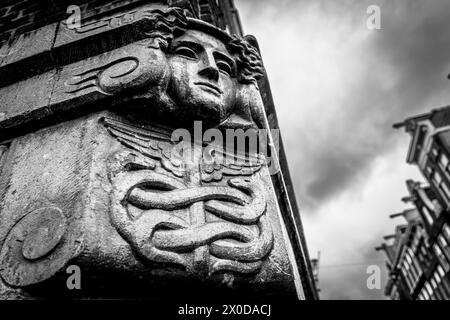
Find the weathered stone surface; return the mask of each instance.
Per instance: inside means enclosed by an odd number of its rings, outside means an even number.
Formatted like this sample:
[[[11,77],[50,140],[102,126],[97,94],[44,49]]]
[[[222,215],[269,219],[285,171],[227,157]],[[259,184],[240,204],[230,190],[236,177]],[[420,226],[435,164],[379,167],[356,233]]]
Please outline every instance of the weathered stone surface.
[[[77,253],[81,243],[81,234],[77,224],[81,216],[83,183],[87,184],[86,177],[89,159],[77,159],[73,157],[73,152],[87,147],[79,145],[80,139],[83,135],[83,124],[66,124],[63,130],[49,129],[15,139],[0,179],[2,183],[2,213],[0,217],[0,235],[2,248],[0,254],[2,279],[9,285],[22,287],[43,281],[54,275],[61,268]],[[43,247],[34,249],[30,246],[38,243]],[[60,222],[52,226],[57,217]],[[32,185],[33,192],[29,192]]]
[[[267,170],[259,164],[260,169],[241,178],[224,175],[222,179],[208,180],[206,171],[201,175],[201,163],[194,165],[189,173],[198,179],[187,184],[184,169],[177,176],[163,166],[162,162],[153,160],[120,142],[114,134],[121,122],[104,121],[116,115],[99,114],[43,130],[16,140],[11,160],[15,165],[7,180],[8,186],[0,219],[0,238],[4,239],[0,261],[5,268],[1,273],[3,279],[9,284],[22,287],[30,283],[43,281],[58,271],[63,276],[65,266],[69,260],[86,271],[82,280],[90,287],[110,288],[100,293],[105,296],[118,294],[116,286],[124,286],[113,280],[113,274],[129,275],[130,279],[139,279],[142,287],[138,288],[141,294],[149,283],[154,285],[169,283],[174,280],[203,283],[211,281],[224,289],[246,287],[245,292],[275,294],[274,287],[280,287],[279,295],[296,296],[293,270],[286,247],[290,245],[283,233],[280,212],[273,194]],[[151,202],[153,192],[160,192],[160,183],[181,187],[178,197],[167,191],[168,204],[159,193],[155,203]],[[47,216],[65,220],[56,226],[48,228],[55,234],[39,235]],[[170,287],[161,292],[147,292],[146,297],[174,294]],[[130,192],[130,208],[121,202],[129,189],[135,190],[137,198]],[[241,190],[253,190],[254,200],[236,200],[248,198]],[[162,229],[153,233],[155,226],[158,230],[161,224],[174,227],[173,231]],[[31,184],[40,191],[30,195],[26,186]],[[33,240],[41,243],[39,248],[25,246]],[[132,287],[125,287],[128,291],[123,296],[133,296]],[[148,181],[144,190],[136,187],[143,181]],[[22,239],[20,247],[13,246],[16,238]],[[178,291],[185,294],[193,287],[187,287]],[[129,171],[133,163],[142,169]],[[249,213],[239,215],[239,208],[245,209]],[[139,217],[134,220],[128,214],[132,212]],[[153,242],[155,252],[147,251]],[[51,251],[58,242],[62,241],[55,251]],[[140,193],[146,202],[140,203]],[[100,270],[109,272],[102,277]],[[60,286],[59,291],[65,292],[66,288]],[[180,195],[186,191],[186,200]]]
[[[136,89],[147,83],[154,76],[155,62],[155,56],[152,49],[146,46],[148,41],[143,41],[134,43],[66,66],[58,73],[58,79],[55,86],[50,103],[51,108],[56,111],[61,108],[74,108],[78,105],[108,97],[121,92]]]
[[[0,64],[2,64],[2,62],[7,56],[10,50],[9,44],[6,42],[4,42],[0,47]]]
[[[84,19],[81,28],[69,29],[66,23],[66,19],[23,34],[13,39],[13,43],[6,43],[0,50],[0,72],[5,76],[0,79],[0,86],[4,86],[50,70],[55,67],[73,63],[117,48],[122,46],[146,38],[145,33],[149,28],[148,20],[151,16],[151,11],[165,8],[159,3],[151,3],[122,13],[108,14],[107,11],[98,13],[99,17],[94,20],[92,13],[83,15]]]
[[[6,145],[0,145],[0,164],[2,160],[5,153],[6,153],[7,147]]]
[[[256,47],[244,39],[233,37],[206,23],[186,17],[181,9],[147,11],[141,31],[145,38],[23,81],[13,86],[3,88],[1,110],[5,115],[0,128],[19,127],[31,119],[51,117],[57,123],[13,139],[0,178],[0,292],[1,296],[34,297],[66,296],[108,298],[146,297],[161,298],[190,295],[194,290],[198,296],[271,296],[296,299],[304,297],[296,259],[280,205],[274,189],[266,157],[251,149],[228,148],[227,142],[217,145],[196,136],[195,121],[201,121],[200,136],[212,129],[218,137],[228,129],[269,129],[257,83],[264,71]],[[65,267],[77,264],[82,269],[84,288],[79,292],[69,292],[65,285]],[[133,17],[125,15],[117,20],[108,20],[92,27],[110,28],[111,21],[125,23]],[[182,141],[173,138],[184,133]]]
[[[53,23],[36,30],[23,34],[13,40],[13,42],[8,46],[9,50],[5,58],[1,61],[0,67],[36,55],[51,51],[56,34],[57,23]],[[52,61],[43,61],[39,61],[46,64]]]
[[[55,76],[56,70],[51,71],[2,88],[0,88],[0,129],[11,127],[28,122],[28,121],[41,119],[49,115],[49,111],[48,107],[52,93],[55,81]]]
[[[54,59],[51,51],[56,34],[57,22],[33,31],[28,32],[11,39],[11,43],[6,44],[7,50],[0,57],[0,72],[2,76],[0,79],[0,87],[7,86],[14,83],[46,72],[56,67]]]
[[[137,22],[140,20],[145,19],[146,15],[149,10],[162,9],[165,7],[157,3],[142,6],[125,12],[110,14],[99,19],[84,20],[80,29],[67,26],[66,19],[60,22],[54,45],[54,48],[57,48],[87,38],[112,30]]]

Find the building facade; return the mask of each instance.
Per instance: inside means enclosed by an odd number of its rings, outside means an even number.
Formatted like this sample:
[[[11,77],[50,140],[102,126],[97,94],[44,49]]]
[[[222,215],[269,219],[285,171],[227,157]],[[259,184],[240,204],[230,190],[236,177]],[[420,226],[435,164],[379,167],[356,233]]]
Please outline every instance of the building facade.
[[[376,249],[384,250],[388,258],[389,279],[386,289],[386,295],[394,299],[431,300],[445,300],[450,299],[450,172],[449,164],[450,154],[450,107],[444,107],[425,114],[409,118],[401,123],[395,124],[393,128],[404,128],[411,137],[411,142],[408,150],[407,163],[417,165],[427,182],[421,183],[410,180],[406,182],[409,195],[403,199],[412,208],[390,217],[403,216],[407,223],[397,226],[395,234],[386,238],[386,242]]]
[[[288,299],[318,299],[314,277],[281,139],[273,100],[256,38],[244,35],[233,0],[170,0],[164,1],[120,0],[50,0],[40,1],[2,1],[0,8],[0,194],[0,299],[67,298],[172,298],[196,295],[200,297],[244,297]],[[242,148],[233,144],[242,132],[257,132],[257,149],[251,149],[250,135]],[[68,275],[72,272],[81,272],[82,285],[68,285]],[[233,148],[217,142],[231,131]]]

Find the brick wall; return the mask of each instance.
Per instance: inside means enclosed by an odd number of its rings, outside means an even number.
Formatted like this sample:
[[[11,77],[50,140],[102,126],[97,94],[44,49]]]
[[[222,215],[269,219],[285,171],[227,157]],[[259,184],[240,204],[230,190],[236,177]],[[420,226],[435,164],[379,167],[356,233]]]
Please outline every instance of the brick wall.
[[[69,16],[67,9],[69,5],[78,5],[81,10],[81,19],[85,20],[99,14],[117,9],[124,10],[125,7],[131,7],[152,2],[153,3],[160,3],[187,8],[193,11],[194,16],[224,29],[227,25],[232,24],[232,21],[228,21],[226,13],[230,6],[233,7],[233,2],[230,0],[221,1],[215,0],[2,0],[0,6],[0,47],[12,39],[30,31],[61,20]],[[229,30],[236,31],[234,27]]]
[[[62,20],[69,15],[66,12],[68,5],[79,5],[81,10],[82,18],[85,19],[97,14],[115,9],[116,8],[134,4],[140,2],[150,2],[139,0],[18,0],[5,0],[0,5],[0,44],[1,44],[19,35],[51,23]]]

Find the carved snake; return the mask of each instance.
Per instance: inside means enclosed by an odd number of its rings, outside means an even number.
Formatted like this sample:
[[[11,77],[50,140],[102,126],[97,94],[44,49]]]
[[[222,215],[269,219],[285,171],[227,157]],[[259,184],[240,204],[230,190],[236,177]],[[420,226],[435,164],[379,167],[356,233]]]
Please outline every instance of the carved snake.
[[[140,170],[133,172],[123,172],[118,174],[115,180],[120,182],[115,186],[116,202],[112,214],[113,220],[120,232],[133,246],[144,257],[153,261],[175,263],[188,267],[186,259],[175,252],[187,252],[203,245],[210,244],[210,252],[216,257],[235,261],[235,263],[217,262],[213,265],[213,270],[238,268],[239,261],[254,262],[245,269],[249,272],[260,266],[257,261],[265,257],[272,248],[273,238],[270,224],[264,215],[266,208],[266,202],[262,191],[259,186],[247,179],[237,178],[229,180],[230,187],[224,186],[205,186],[193,188],[188,188],[178,180],[151,170]],[[205,201],[205,209],[223,218],[240,224],[234,224],[224,221],[211,222],[200,226],[191,226],[182,219],[163,211],[183,208],[199,201]],[[145,211],[138,218],[131,218],[126,207],[130,204]],[[260,231],[258,235],[250,228],[242,224],[253,224],[257,222]],[[163,192],[151,191],[152,188],[163,188],[169,190]],[[156,215],[146,211],[160,209]],[[250,194],[250,199],[244,192]],[[216,199],[228,201],[224,202]]]
[[[230,221],[246,224],[251,224],[256,222],[264,213],[266,209],[266,203],[263,192],[257,184],[252,183],[247,179],[235,178],[227,181],[233,188],[222,186],[206,186],[195,188],[186,188],[169,191],[163,193],[155,192],[149,192],[138,187],[156,187],[150,183],[141,183],[131,191],[128,198],[129,202],[138,207],[144,209],[157,209],[172,210],[187,206],[195,202],[210,200],[205,203],[205,208],[215,214]],[[245,194],[237,189],[242,189],[250,194],[251,200],[247,201]],[[219,199],[229,201],[233,203],[226,203],[216,200]]]

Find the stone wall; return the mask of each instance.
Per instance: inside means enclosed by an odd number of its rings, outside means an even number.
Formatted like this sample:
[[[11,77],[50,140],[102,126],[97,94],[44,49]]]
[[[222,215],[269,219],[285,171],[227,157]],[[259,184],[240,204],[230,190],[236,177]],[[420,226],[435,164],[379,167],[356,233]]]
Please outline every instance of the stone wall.
[[[67,14],[67,7],[70,5],[79,5],[83,16],[86,18],[128,5],[139,2],[136,0],[115,0],[111,1],[103,0],[86,1],[80,0],[44,0],[40,1],[26,0],[20,1],[3,1],[0,8],[0,27],[1,41],[6,41],[22,34],[55,22],[62,20]]]
[[[190,131],[194,120],[203,120],[206,127],[224,132],[227,128],[265,130],[278,128],[275,111],[256,41],[253,37],[233,37],[222,30],[240,30],[240,26],[230,26],[223,10],[234,6],[214,1],[98,1],[79,2],[83,19],[80,27],[72,28],[67,24],[66,4],[50,5],[46,17],[41,17],[44,6],[31,0],[12,4],[4,3],[0,24],[6,40],[0,50],[0,246],[0,295],[4,298],[28,298],[60,296],[88,298],[170,297],[176,286],[183,282],[183,290],[177,289],[181,297],[197,286],[204,287],[206,296],[212,290],[218,295],[262,296],[316,299],[306,245],[281,141],[280,158],[273,158],[282,170],[271,174],[268,163],[257,155],[231,165],[206,164],[200,155],[194,162],[171,158],[179,146],[170,141],[171,133],[180,128]],[[72,264],[80,266],[86,280],[84,290],[67,292],[65,267]],[[189,145],[197,156],[202,154],[206,145],[195,143]],[[191,47],[180,49],[175,45],[179,39],[188,39]],[[221,99],[211,97],[211,91]],[[243,155],[233,151],[238,159]],[[148,287],[158,288],[148,293]]]

